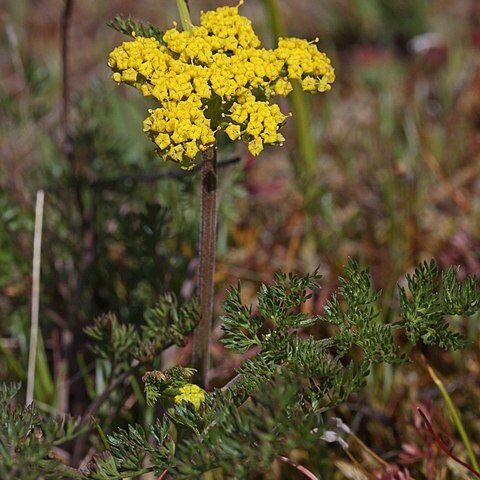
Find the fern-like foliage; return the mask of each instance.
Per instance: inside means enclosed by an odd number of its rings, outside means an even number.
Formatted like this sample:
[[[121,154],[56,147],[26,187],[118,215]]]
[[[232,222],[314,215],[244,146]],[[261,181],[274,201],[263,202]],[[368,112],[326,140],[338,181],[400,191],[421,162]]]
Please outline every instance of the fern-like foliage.
[[[478,281],[472,276],[458,283],[455,269],[450,269],[440,275],[434,262],[424,263],[407,280],[407,288],[401,286],[399,318],[391,323],[382,322],[379,303],[380,293],[374,290],[369,272],[353,261],[349,261],[337,292],[328,300],[323,315],[305,313],[302,305],[319,285],[319,273],[303,276],[278,274],[272,285],[262,285],[258,295],[258,313],[241,301],[241,285],[231,288],[227,295],[223,325],[225,346],[236,353],[252,353],[238,369],[237,374],[226,386],[204,395],[202,402],[196,406],[188,400],[175,403],[176,395],[191,379],[194,370],[178,366],[162,371],[147,372],[143,378],[149,406],[161,399],[164,413],[155,423],[146,428],[132,425],[109,436],[107,451],[94,457],[87,471],[81,474],[85,480],[113,480],[138,477],[148,472],[160,477],[168,471],[171,478],[194,479],[213,469],[222,469],[226,478],[248,479],[268,470],[279,455],[286,456],[295,448],[317,451],[325,429],[323,415],[364,386],[372,364],[379,362],[398,363],[407,359],[396,341],[398,332],[403,330],[408,340],[451,349],[464,346],[464,339],[449,326],[450,317],[474,315],[480,308]],[[100,319],[86,332],[102,346],[95,351],[104,358],[111,358],[117,365],[150,360],[169,343],[182,344],[198,319],[198,308],[195,303],[179,308],[175,297],[166,294],[145,316],[144,322],[135,328],[123,325],[111,314]],[[37,448],[34,453],[19,440],[35,432],[36,419],[28,408],[21,423],[23,429],[15,431],[16,444],[10,454],[33,455],[34,462],[44,462],[49,448]],[[333,334],[325,339],[306,334],[305,328],[326,323],[333,327]],[[48,431],[51,446],[56,435],[68,437],[69,433],[57,423]],[[7,403],[14,390],[0,389],[0,399]],[[2,406],[3,421],[12,414]],[[0,449],[10,441],[0,435]]]
[[[15,480],[19,479],[34,480],[42,477],[50,479],[81,478],[80,472],[68,467],[55,458],[54,451],[55,447],[67,442],[80,433],[79,422],[67,416],[59,417],[48,415],[41,413],[32,405],[25,408],[14,404],[21,384],[0,384],[0,479],[5,480]]]
[[[174,478],[185,479],[198,478],[202,473],[220,467],[224,472],[226,478],[237,478],[241,479],[254,478],[256,474],[267,471],[277,455],[287,455],[292,450],[300,446],[306,450],[316,448],[325,429],[320,415],[306,408],[302,393],[302,382],[288,374],[279,374],[253,395],[248,403],[240,410],[235,407],[234,395],[230,392],[221,391],[212,396],[211,400],[204,413],[197,417],[197,424],[206,425],[202,430],[196,433],[192,431],[187,440],[178,445],[178,449],[170,470]]]
[[[152,472],[158,477],[170,464],[175,451],[174,443],[168,434],[169,422],[157,420],[155,424],[146,429],[140,426],[129,426],[128,430],[119,429],[116,433],[108,437],[110,447],[109,451],[95,457],[83,478],[91,480],[109,480],[139,476],[145,473]],[[147,459],[151,466],[146,466]]]
[[[93,340],[92,350],[100,358],[108,360],[112,363],[114,369],[122,371],[135,361],[143,363],[151,361],[163,350],[167,347],[174,344],[182,346],[186,343],[188,336],[194,328],[198,321],[199,313],[198,301],[195,299],[179,307],[177,299],[173,293],[168,293],[161,296],[155,306],[145,312],[143,321],[139,326],[121,323],[113,313],[106,314],[95,320],[94,324],[84,330]]]
[[[242,302],[240,285],[229,290],[225,303],[225,314],[222,318],[225,346],[234,352],[243,353],[255,348],[255,354],[241,365],[235,378],[224,388],[206,395],[204,404],[197,410],[188,402],[177,405],[168,401],[170,388],[189,381],[191,371],[179,367],[163,372],[150,372],[144,377],[149,404],[161,398],[167,410],[161,422],[157,424],[154,443],[147,441],[148,434],[138,427],[118,433],[110,438],[111,451],[99,459],[88,478],[102,480],[139,475],[147,470],[159,474],[167,469],[174,478],[185,479],[198,478],[209,470],[221,467],[227,478],[247,479],[267,470],[277,455],[286,455],[294,448],[317,448],[324,430],[322,414],[346,400],[350,394],[363,387],[372,364],[379,362],[398,363],[406,360],[395,340],[397,332],[403,329],[411,342],[419,341],[449,349],[461,347],[464,343],[459,333],[451,332],[448,322],[450,315],[474,315],[480,308],[478,285],[473,276],[457,283],[455,270],[449,269],[441,277],[434,262],[422,264],[412,276],[407,276],[408,290],[400,288],[401,320],[390,323],[381,322],[379,301],[380,293],[373,289],[369,271],[349,260],[337,292],[327,302],[323,316],[302,312],[301,307],[318,285],[319,274],[302,276],[278,274],[272,286],[263,285],[258,295],[258,314]],[[168,303],[150,313],[141,335],[143,339],[153,340],[154,331],[164,342],[165,322],[169,312]],[[334,327],[333,336],[326,338],[317,338],[304,334],[305,328],[325,321]],[[176,427],[178,437],[174,448],[167,432]]]
[[[109,438],[111,451],[96,458],[86,478],[90,480],[107,480],[139,475],[148,471],[159,475],[167,468],[173,478],[184,479],[198,478],[204,473],[215,468],[223,468],[227,478],[245,479],[268,469],[277,455],[287,455],[293,448],[316,448],[325,429],[320,413],[307,410],[300,380],[289,374],[279,374],[251,397],[250,401],[240,411],[236,406],[234,393],[230,390],[219,390],[209,396],[203,409],[197,413],[189,403],[175,406],[166,417],[147,433],[141,427],[121,432]],[[182,430],[185,438],[174,445],[168,433],[169,425],[173,425]],[[147,443],[148,433],[154,436],[154,442]],[[145,464],[151,465],[145,469]]]
[[[346,276],[340,280],[339,293],[331,298],[326,307],[324,317],[301,312],[299,307],[310,298],[312,289],[318,288],[320,278],[317,272],[303,277],[281,274],[277,275],[273,285],[261,287],[258,297],[259,313],[253,317],[251,308],[242,304],[240,286],[231,289],[227,295],[222,327],[225,332],[224,342],[227,348],[242,353],[254,346],[261,347],[260,353],[245,362],[239,370],[241,378],[235,387],[238,391],[237,400],[247,396],[273,377],[278,368],[309,380],[310,384],[305,392],[315,408],[323,411],[345,400],[349,394],[362,386],[369,371],[370,363],[383,361],[393,363],[402,361],[403,357],[394,342],[394,326],[381,324],[378,319],[378,302],[379,294],[372,289],[368,271],[360,269],[357,263],[350,261],[345,270]],[[324,321],[334,324],[338,332],[331,338],[317,339],[296,334],[299,330]],[[354,349],[361,350],[362,356],[358,363],[342,364],[341,359]],[[267,327],[274,325],[265,334],[261,334]]]
[[[107,22],[108,26],[120,32],[129,36],[138,36],[148,38],[154,37],[162,44],[164,44],[163,40],[164,32],[160,29],[150,24],[146,25],[133,19],[129,16],[118,15],[112,20]]]
[[[350,259],[345,268],[346,277],[339,279],[339,287],[338,294],[332,296],[325,306],[325,315],[323,319],[337,327],[337,332],[332,339],[339,356],[343,356],[349,352],[355,347],[359,347],[362,351],[366,361],[394,363],[400,362],[405,359],[399,352],[394,340],[394,334],[395,326],[383,324],[379,321],[379,293],[372,288],[370,275],[367,269],[361,269],[357,263]]]
[[[407,288],[400,286],[400,313],[404,321],[405,331],[408,338],[413,344],[420,341],[427,345],[435,345],[447,350],[454,350],[464,347],[466,342],[462,335],[449,329],[448,317],[453,315],[470,316],[480,309],[480,292],[478,286],[478,280],[473,276],[467,277],[463,282],[458,282],[456,278],[457,270],[453,268],[447,269],[440,277],[436,263],[432,260],[417,267],[413,275],[407,275]]]
[[[175,344],[178,346],[184,346],[188,337],[198,322],[199,316],[199,308],[198,301],[195,299],[179,308],[177,300],[173,293],[168,293],[161,296],[156,305],[145,313],[144,322],[141,326],[141,332],[140,341],[135,353],[136,358],[143,362],[150,361],[162,350],[169,345]]]
[[[291,273],[289,274],[280,273],[276,275],[274,284],[270,286],[262,285],[258,296],[259,312],[257,316],[251,317],[251,307],[244,306],[241,300],[241,286],[229,289],[225,303],[225,315],[221,317],[223,323],[222,329],[225,333],[222,341],[227,348],[242,354],[254,345],[261,346],[272,337],[270,333],[262,338],[259,337],[259,333],[263,326],[270,322],[274,324],[276,332],[282,337],[288,335],[290,329],[296,329],[308,327],[315,323],[316,318],[298,311],[298,307],[311,297],[310,290],[318,288],[320,276],[316,270],[312,275],[307,275],[303,277],[299,277]],[[269,343],[274,344],[279,339],[277,338]]]
[[[131,360],[133,350],[138,348],[140,341],[140,337],[133,324],[121,324],[113,313],[107,313],[96,319],[93,325],[85,328],[85,332],[93,341],[91,348],[93,352],[98,358],[112,361],[113,370],[119,369],[128,364]]]

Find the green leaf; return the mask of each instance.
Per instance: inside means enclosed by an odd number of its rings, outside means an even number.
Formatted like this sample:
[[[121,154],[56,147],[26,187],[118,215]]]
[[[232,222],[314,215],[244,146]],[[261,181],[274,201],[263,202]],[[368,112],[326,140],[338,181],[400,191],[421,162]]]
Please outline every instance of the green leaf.
[[[112,20],[107,22],[108,26],[122,33],[132,37],[138,36],[139,37],[150,38],[152,37],[157,39],[162,44],[164,44],[163,38],[164,32],[160,29],[150,24],[146,25],[140,22],[134,20],[129,16],[118,15]]]

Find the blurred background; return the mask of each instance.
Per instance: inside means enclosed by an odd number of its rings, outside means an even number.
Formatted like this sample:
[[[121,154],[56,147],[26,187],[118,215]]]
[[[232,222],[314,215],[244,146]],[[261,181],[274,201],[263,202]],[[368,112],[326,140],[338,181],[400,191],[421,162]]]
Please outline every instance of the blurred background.
[[[310,272],[320,265],[324,286],[312,299],[310,308],[320,313],[349,256],[370,267],[375,287],[383,291],[382,319],[394,320],[398,303],[396,286],[417,263],[434,257],[441,266],[460,265],[459,277],[480,272],[480,2],[476,0],[246,0],[240,11],[251,19],[264,47],[273,47],[277,36],[320,37],[319,48],[331,58],[338,77],[331,91],[321,95],[295,94],[279,101],[283,112],[294,112],[285,128],[286,146],[268,148],[255,161],[241,145],[221,145],[218,263],[216,277],[219,315],[226,286],[241,280],[245,301],[252,301],[261,282],[269,282],[277,270]],[[108,53],[126,38],[105,25],[118,13],[167,29],[178,16],[174,0],[111,1],[0,0],[0,362],[0,380],[26,379],[30,322],[30,301],[35,193],[39,188],[45,190],[41,283],[40,344],[34,397],[46,408],[81,414],[89,400],[104,388],[108,369],[92,360],[82,329],[100,314],[112,311],[126,322],[135,322],[165,291],[173,291],[181,301],[191,298],[195,283],[199,212],[198,174],[183,174],[157,157],[141,126],[150,104],[132,89],[114,84],[107,66]],[[430,438],[415,417],[415,407],[422,404],[450,429],[441,407],[434,407],[439,395],[420,362],[403,368],[383,367],[373,373],[367,390],[339,413],[372,449],[415,469],[418,478],[429,478],[428,469],[440,454],[426,453]],[[478,322],[463,323],[459,318],[456,326],[472,341],[468,350],[455,355],[423,350],[444,376],[479,448],[480,442],[480,376]],[[116,396],[101,414],[106,416],[120,413],[112,427],[140,417],[141,383]],[[212,385],[220,385],[230,378],[240,359],[227,357],[218,341],[220,330],[214,332]],[[236,2],[190,0],[192,20],[197,23],[200,11]],[[168,356],[187,360],[186,351],[175,351]],[[341,466],[341,452],[330,460]]]

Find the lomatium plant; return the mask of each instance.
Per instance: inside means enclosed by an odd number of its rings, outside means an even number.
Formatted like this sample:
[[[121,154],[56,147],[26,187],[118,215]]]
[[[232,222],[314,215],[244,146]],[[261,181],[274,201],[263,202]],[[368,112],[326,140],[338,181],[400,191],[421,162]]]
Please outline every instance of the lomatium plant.
[[[144,121],[144,130],[155,144],[157,153],[164,159],[176,161],[184,170],[193,168],[198,153],[202,152],[202,215],[200,234],[199,294],[201,305],[201,319],[194,338],[193,364],[198,371],[197,381],[205,385],[208,371],[208,350],[213,311],[213,282],[215,258],[216,214],[216,134],[222,130],[232,140],[242,140],[254,156],[260,155],[265,145],[281,145],[285,139],[279,131],[287,118],[278,105],[269,101],[273,96],[287,96],[292,90],[292,81],[298,81],[304,90],[310,92],[324,92],[330,89],[335,77],[329,58],[318,50],[314,42],[296,38],[280,38],[276,49],[260,48],[260,42],[249,19],[239,14],[238,7],[222,7],[213,11],[201,12],[200,26],[192,26],[184,2],[179,2],[183,7],[185,31],[179,31],[177,25],[163,33],[150,29],[138,28],[132,23],[117,21],[117,27],[129,33],[134,39],[114,49],[108,60],[115,81],[133,86],[145,96],[154,98],[158,106],[149,110],[149,115]]]
[[[238,7],[224,7],[201,15],[200,26],[192,26],[188,17],[181,32],[176,26],[166,32],[118,17],[112,25],[134,38],[112,51],[108,60],[116,83],[127,83],[158,102],[144,121],[144,131],[152,139],[160,156],[178,163],[184,170],[193,168],[198,153],[202,151],[202,215],[199,278],[199,303],[195,300],[180,306],[173,295],[165,294],[137,325],[127,324],[110,313],[98,319],[86,331],[100,360],[111,366],[110,384],[79,422],[39,413],[34,405],[25,408],[8,406],[18,387],[0,387],[0,475],[1,479],[72,478],[95,480],[117,480],[151,474],[160,479],[231,478],[248,479],[268,471],[281,460],[310,478],[321,475],[332,479],[332,472],[325,469],[325,442],[335,442],[348,449],[348,428],[332,416],[332,410],[365,385],[372,364],[404,362],[412,345],[417,343],[453,350],[466,344],[462,336],[450,328],[450,318],[475,315],[480,310],[480,296],[477,279],[470,277],[458,283],[455,268],[441,274],[433,261],[420,265],[399,290],[399,307],[388,324],[380,318],[380,293],[374,290],[368,270],[349,260],[338,290],[326,303],[323,315],[308,313],[305,304],[320,284],[320,275],[277,274],[273,285],[262,285],[255,307],[243,304],[240,285],[228,290],[220,320],[225,348],[246,358],[227,384],[212,391],[207,385],[209,334],[211,326],[215,236],[215,136],[222,130],[233,140],[243,140],[252,154],[257,156],[266,145],[284,142],[280,129],[286,117],[270,99],[277,95],[288,95],[295,80],[308,92],[327,92],[335,76],[327,56],[317,50],[316,42],[281,37],[275,50],[262,49],[250,21],[239,14]],[[147,405],[157,405],[156,419],[146,427],[131,424],[106,436],[97,420],[89,438],[106,449],[80,468],[69,467],[55,455],[55,447],[83,433],[100,406],[139,370],[143,373]],[[184,347],[192,330],[196,336],[191,368],[179,366],[152,371],[164,350],[174,344]],[[308,460],[308,471],[290,457],[293,450]],[[77,438],[75,452],[81,451],[81,443]],[[329,336],[318,335],[328,330]]]

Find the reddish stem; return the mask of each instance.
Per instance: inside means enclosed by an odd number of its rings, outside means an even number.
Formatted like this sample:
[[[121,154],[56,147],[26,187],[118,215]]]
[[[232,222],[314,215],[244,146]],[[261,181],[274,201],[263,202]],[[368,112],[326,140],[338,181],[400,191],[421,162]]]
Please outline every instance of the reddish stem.
[[[442,441],[433,429],[433,428],[427,417],[421,409],[417,408],[418,411],[421,415],[430,433],[434,439],[436,444],[442,451],[456,462],[462,465],[472,473],[478,478],[480,478],[480,472],[478,472],[466,463],[453,454],[451,452],[444,442]]]
[[[216,200],[217,170],[216,145],[214,144],[202,153],[201,178],[202,191],[201,200],[201,219],[199,255],[200,259],[198,279],[199,287],[200,307],[201,311],[199,324],[194,333],[192,360],[193,367],[198,371],[194,380],[199,386],[206,388],[209,365],[209,350],[213,318],[215,257],[216,249],[216,227],[217,223]]]

